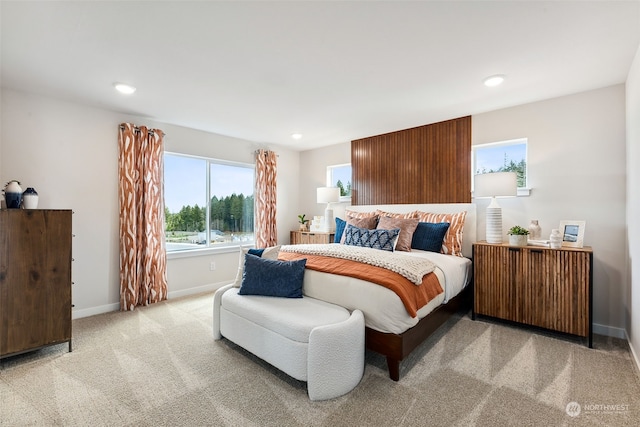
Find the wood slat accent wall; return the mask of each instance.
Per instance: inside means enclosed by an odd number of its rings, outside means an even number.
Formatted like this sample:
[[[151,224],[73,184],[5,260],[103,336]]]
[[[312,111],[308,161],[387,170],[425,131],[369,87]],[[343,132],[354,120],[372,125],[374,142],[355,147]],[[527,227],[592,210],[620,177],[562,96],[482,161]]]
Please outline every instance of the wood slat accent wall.
[[[471,203],[471,116],[451,120],[357,140],[351,141],[352,183],[352,205],[387,204],[454,203]]]

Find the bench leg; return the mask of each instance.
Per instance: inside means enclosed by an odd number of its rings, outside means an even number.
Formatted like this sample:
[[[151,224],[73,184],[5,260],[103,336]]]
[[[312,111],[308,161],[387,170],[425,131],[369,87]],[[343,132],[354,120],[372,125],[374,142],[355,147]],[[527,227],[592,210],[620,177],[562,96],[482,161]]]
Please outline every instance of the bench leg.
[[[357,386],[361,379],[364,371],[364,316],[360,310],[355,310],[348,319],[340,323],[317,327],[312,330],[309,339],[307,366],[308,378],[307,385],[310,400],[323,400],[338,397],[347,393]]]
[[[220,288],[214,293],[213,310],[213,335],[215,340],[219,340],[223,337],[220,332],[220,312],[221,302],[222,296],[228,289],[233,288],[234,284],[229,284],[224,286]]]

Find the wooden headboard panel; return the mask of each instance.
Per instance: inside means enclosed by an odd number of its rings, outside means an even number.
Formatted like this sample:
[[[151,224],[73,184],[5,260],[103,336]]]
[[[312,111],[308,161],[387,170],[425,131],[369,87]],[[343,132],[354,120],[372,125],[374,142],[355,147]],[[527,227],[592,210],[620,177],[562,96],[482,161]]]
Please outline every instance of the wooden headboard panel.
[[[471,116],[460,118],[351,141],[352,190],[352,205],[427,203],[471,203]]]
[[[382,205],[369,205],[347,206],[346,209],[359,212],[370,212],[379,209],[387,212],[400,213],[406,213],[417,210],[425,212],[438,213],[455,213],[467,211],[463,232],[463,245],[462,250],[464,257],[472,258],[472,244],[477,241],[476,222],[476,205],[471,203],[450,203],[448,204],[404,204]],[[336,216],[344,218],[344,211],[339,213],[335,212]]]

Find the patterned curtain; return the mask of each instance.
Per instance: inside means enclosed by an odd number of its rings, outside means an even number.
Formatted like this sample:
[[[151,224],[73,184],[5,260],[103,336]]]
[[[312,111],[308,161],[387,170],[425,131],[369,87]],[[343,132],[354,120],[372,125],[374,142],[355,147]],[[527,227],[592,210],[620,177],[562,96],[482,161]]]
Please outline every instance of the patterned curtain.
[[[120,222],[119,227],[120,245],[120,308],[124,311],[133,310],[138,305],[146,305],[167,299],[166,260],[164,233],[163,151],[163,131],[156,129],[152,130],[124,122],[120,126],[118,143],[119,153],[119,204]]]
[[[256,162],[255,219],[255,243],[257,248],[266,248],[277,244],[276,211],[276,160],[277,156],[274,151],[262,150],[258,150]]]

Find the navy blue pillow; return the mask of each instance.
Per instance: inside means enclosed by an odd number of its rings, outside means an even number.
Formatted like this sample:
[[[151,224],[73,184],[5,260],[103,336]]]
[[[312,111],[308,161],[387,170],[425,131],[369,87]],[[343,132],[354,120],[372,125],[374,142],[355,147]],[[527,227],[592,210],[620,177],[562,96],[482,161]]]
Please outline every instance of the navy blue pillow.
[[[258,249],[252,248],[250,249],[249,249],[247,253],[253,255],[255,255],[261,258],[265,249],[265,248]]]
[[[377,229],[371,230],[357,227],[348,223],[345,232],[345,245],[357,246],[389,251],[394,251],[398,236],[400,232],[399,228],[389,230],[385,229]]]
[[[334,243],[340,243],[343,234],[346,226],[346,221],[340,218],[336,217],[335,219],[336,225],[336,229],[335,234]]]
[[[419,222],[412,238],[411,248],[421,250],[436,252],[441,253],[444,237],[451,224],[447,222],[435,223]]]
[[[256,295],[293,298],[302,298],[302,287],[306,262],[306,259],[291,261],[283,261],[264,258],[249,254],[248,253],[245,257],[244,271],[241,285],[238,294],[243,295]]]

